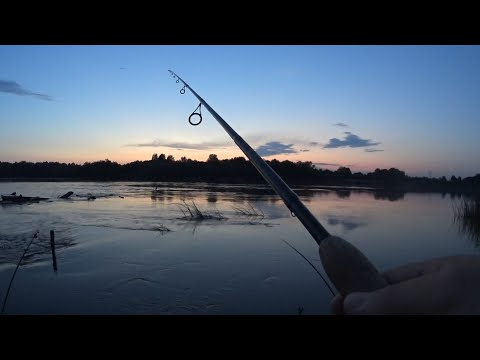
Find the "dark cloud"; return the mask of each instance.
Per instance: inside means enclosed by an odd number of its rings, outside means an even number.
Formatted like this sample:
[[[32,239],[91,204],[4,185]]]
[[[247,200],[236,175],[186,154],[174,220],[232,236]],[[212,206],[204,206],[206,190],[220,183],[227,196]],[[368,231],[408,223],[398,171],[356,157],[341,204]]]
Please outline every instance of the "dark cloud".
[[[340,164],[336,163],[314,163],[315,166],[340,166]]]
[[[311,142],[308,144],[315,146],[315,145],[319,145],[319,143],[317,142]]]
[[[335,138],[330,139],[328,144],[323,147],[325,148],[329,148],[350,147],[354,148],[359,147],[363,147],[379,145],[380,141],[375,143],[368,139],[362,139],[358,136],[349,132],[345,132],[346,136],[342,140]]]
[[[344,123],[340,122],[333,124],[334,126],[343,127],[348,127],[348,125]]]
[[[161,140],[153,140],[155,141],[144,143],[132,144],[124,145],[130,147],[165,147],[179,149],[177,150],[184,149],[191,149],[198,150],[213,149],[224,148],[231,145],[230,143],[222,142],[210,142],[196,143],[198,144],[193,143],[173,142],[169,142]]]
[[[256,149],[256,152],[261,156],[269,156],[281,154],[293,153],[297,153],[297,151],[292,148],[293,144],[284,144],[276,141],[272,141],[260,146]]]
[[[53,99],[51,96],[43,94],[35,93],[25,89],[17,83],[13,81],[10,81],[0,80],[0,92],[8,93],[17,95],[26,96],[31,96],[36,97],[40,99],[48,101],[52,101]]]
[[[385,150],[381,149],[366,149],[363,151],[368,152],[382,152]]]
[[[307,152],[311,150],[308,149],[302,149],[298,151],[302,152]]]

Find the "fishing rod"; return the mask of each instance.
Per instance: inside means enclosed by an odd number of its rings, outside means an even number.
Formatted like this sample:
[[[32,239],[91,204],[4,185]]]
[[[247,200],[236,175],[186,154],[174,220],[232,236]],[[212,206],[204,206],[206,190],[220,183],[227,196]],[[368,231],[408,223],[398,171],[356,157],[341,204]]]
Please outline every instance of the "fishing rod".
[[[354,246],[342,238],[331,235],[320,223],[298,197],[275,171],[252,149],[248,143],[233,130],[220,115],[209,106],[207,102],[196,93],[185,81],[172,71],[168,70],[176,81],[176,83],[182,82],[183,86],[179,93],[184,94],[186,87],[201,102],[189,118],[189,123],[194,126],[199,125],[202,121],[201,108],[202,104],[224,129],[246,156],[265,180],[282,199],[292,215],[297,217],[318,244],[321,262],[328,276],[339,292],[344,295],[354,291],[373,291],[388,285],[386,280],[363,253]],[[196,116],[198,121],[191,120]]]

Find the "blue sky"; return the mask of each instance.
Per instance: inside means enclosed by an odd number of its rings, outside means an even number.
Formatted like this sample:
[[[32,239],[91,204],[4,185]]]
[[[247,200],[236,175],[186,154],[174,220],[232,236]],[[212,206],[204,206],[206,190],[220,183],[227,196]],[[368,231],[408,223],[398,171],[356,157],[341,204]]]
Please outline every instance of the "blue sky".
[[[179,94],[180,87],[167,72],[171,68],[186,81],[248,142],[266,159],[313,161],[319,167],[333,169],[347,165],[354,171],[372,171],[376,168],[396,167],[416,176],[468,176],[480,173],[479,143],[480,123],[480,46],[223,46],[0,46],[0,161],[54,161],[83,163],[107,158],[121,163],[150,159],[153,153],[204,160],[213,152],[221,159],[243,155],[216,121],[203,109],[204,121],[197,128],[188,124],[188,117],[199,104],[191,93]]]

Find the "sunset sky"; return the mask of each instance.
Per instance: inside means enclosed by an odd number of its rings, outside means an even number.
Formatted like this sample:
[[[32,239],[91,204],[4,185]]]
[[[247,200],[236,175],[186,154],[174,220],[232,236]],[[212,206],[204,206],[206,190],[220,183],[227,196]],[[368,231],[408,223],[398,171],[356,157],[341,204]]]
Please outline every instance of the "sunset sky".
[[[213,152],[221,159],[244,155],[206,109],[202,109],[203,123],[195,128],[188,123],[188,117],[199,103],[190,92],[180,95],[181,86],[168,73],[169,69],[175,71],[196,91],[265,159],[311,161],[319,167],[335,170],[340,166],[349,166],[353,172],[395,167],[413,176],[469,176],[480,173],[480,46],[474,46],[223,46],[101,46],[0,46],[0,161],[51,161],[83,163],[107,158],[120,163],[150,159],[153,153],[204,160]]]

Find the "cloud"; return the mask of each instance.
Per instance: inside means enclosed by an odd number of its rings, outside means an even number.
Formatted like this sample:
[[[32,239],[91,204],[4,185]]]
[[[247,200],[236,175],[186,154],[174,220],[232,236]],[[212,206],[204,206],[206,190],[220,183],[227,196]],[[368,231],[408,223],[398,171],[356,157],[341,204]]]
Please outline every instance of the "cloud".
[[[336,163],[324,163],[320,162],[322,163],[314,163],[315,166],[340,166],[340,164]]]
[[[368,139],[362,139],[358,136],[349,132],[344,132],[347,136],[342,140],[335,138],[330,139],[328,144],[325,145],[324,148],[329,148],[350,147],[354,148],[359,147],[363,147],[379,145],[380,141],[375,143]]]
[[[366,149],[363,151],[368,152],[382,152],[385,150],[381,149]]]
[[[311,150],[308,149],[302,149],[298,151],[302,152],[307,152]]]
[[[51,96],[43,94],[35,93],[25,89],[17,83],[13,81],[10,81],[0,80],[0,92],[8,93],[17,95],[26,96],[31,96],[39,98],[43,100],[49,101],[53,101],[53,98]]]
[[[260,146],[256,149],[256,152],[261,156],[269,156],[281,154],[293,153],[297,153],[297,151],[292,148],[293,144],[284,144],[276,141],[272,141]]]
[[[333,124],[334,126],[343,127],[348,127],[348,125],[344,123],[340,122]]]
[[[183,149],[203,150],[208,149],[216,148],[216,149],[220,148],[224,148],[231,145],[231,143],[223,142],[211,142],[195,143],[173,142],[169,142],[161,140],[156,140],[144,143],[132,144],[128,144],[124,146],[131,147],[163,147],[174,148],[178,150]]]
[[[315,146],[320,144],[317,142],[310,142],[309,144]]]

